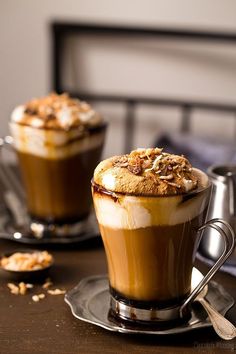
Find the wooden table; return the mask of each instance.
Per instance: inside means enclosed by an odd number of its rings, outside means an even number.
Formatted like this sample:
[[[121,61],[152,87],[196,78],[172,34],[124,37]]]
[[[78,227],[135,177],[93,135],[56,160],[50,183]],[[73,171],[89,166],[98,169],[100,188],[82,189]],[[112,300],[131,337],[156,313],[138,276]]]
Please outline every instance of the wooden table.
[[[11,294],[7,286],[9,279],[0,274],[0,353],[39,354],[90,354],[97,353],[102,354],[122,353],[126,354],[151,353],[189,353],[230,353],[236,350],[236,340],[228,341],[221,340],[214,332],[212,328],[190,332],[176,336],[165,337],[128,335],[110,332],[90,324],[75,319],[72,315],[70,309],[63,299],[63,295],[53,296],[48,296],[44,299],[36,303],[32,301],[32,294],[42,292],[41,284],[37,284],[29,293],[23,296]],[[85,276],[106,272],[106,266],[105,255],[99,238],[93,242],[70,247],[58,246],[48,250],[54,254],[56,262],[50,273],[55,287],[62,288],[68,290],[72,288]],[[213,278],[222,284],[236,300],[236,281],[232,276],[220,273]],[[0,253],[24,246],[12,242],[0,240]],[[236,324],[236,306],[227,313],[227,318]],[[198,267],[205,273],[207,269],[205,266],[198,263]]]

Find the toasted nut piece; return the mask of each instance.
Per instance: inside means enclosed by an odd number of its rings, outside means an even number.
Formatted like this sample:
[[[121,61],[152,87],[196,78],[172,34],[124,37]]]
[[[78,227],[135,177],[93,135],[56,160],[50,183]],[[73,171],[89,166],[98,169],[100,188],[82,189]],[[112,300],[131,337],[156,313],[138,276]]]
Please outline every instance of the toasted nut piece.
[[[33,294],[32,299],[34,302],[38,302],[40,299],[38,295],[34,295]]]
[[[19,292],[21,295],[25,295],[27,291],[27,288],[25,283],[24,282],[20,282],[19,285]]]
[[[47,278],[45,282],[42,286],[43,289],[47,289],[51,286],[53,285],[53,284],[50,278]]]
[[[19,289],[17,285],[16,287],[16,285],[12,283],[8,283],[7,285],[10,290],[12,294],[17,295],[19,294]]]
[[[45,294],[41,293],[42,294],[38,294],[39,299],[44,299],[45,298]]]
[[[27,289],[29,289],[33,288],[33,284],[27,283],[26,286]]]
[[[173,174],[170,174],[165,176],[161,176],[158,178],[165,180],[170,180],[174,178]]]
[[[66,291],[64,290],[58,289],[54,289],[52,290],[48,290],[47,292],[51,295],[60,295],[65,294]]]

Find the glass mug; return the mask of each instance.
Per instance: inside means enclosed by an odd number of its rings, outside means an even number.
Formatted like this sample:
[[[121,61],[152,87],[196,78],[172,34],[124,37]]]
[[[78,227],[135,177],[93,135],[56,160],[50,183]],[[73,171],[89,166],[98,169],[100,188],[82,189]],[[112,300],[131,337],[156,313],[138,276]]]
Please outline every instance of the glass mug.
[[[63,153],[64,146],[52,145],[58,139],[60,134],[70,134],[70,139],[73,138],[73,127],[68,131],[60,131],[52,129],[46,129],[42,131],[42,136],[39,128],[30,127],[31,131],[36,129],[34,139],[37,133],[38,140],[32,141],[30,135],[27,137],[32,145],[32,151],[25,152],[18,148],[18,137],[12,129],[12,135],[1,139],[1,153],[3,152],[3,148],[12,147],[16,154],[23,183],[23,192],[19,182],[9,169],[6,163],[3,163],[0,176],[4,185],[14,194],[14,198],[9,198],[16,202],[18,196],[18,202],[24,200],[22,211],[26,202],[27,213],[30,217],[30,228],[34,236],[39,238],[47,236],[71,236],[78,235],[86,226],[86,222],[91,209],[92,201],[90,187],[90,180],[94,170],[100,159],[105,137],[106,123],[98,126],[90,128],[89,134],[85,136],[74,139],[69,149],[66,150],[67,154]],[[50,155],[44,156],[37,155],[37,147],[43,149],[48,142],[52,142],[50,149]],[[15,209],[15,216],[19,215],[19,206],[17,212],[17,206],[12,203],[12,209]],[[19,217],[18,224],[22,222]],[[2,162],[4,160],[1,154]]]
[[[235,243],[234,233],[230,225],[220,219],[215,219],[205,222],[211,189],[211,181],[206,187],[178,196],[139,196],[110,192],[92,181],[92,191],[95,210],[106,254],[108,269],[111,302],[110,306],[113,317],[123,320],[144,324],[148,323],[161,324],[171,321],[178,321],[189,317],[190,313],[189,307],[191,303],[233,251]],[[221,256],[195,289],[191,289],[191,278],[196,251],[201,237],[201,231],[209,227],[216,229],[223,239],[225,247]],[[140,204],[151,214],[148,225],[143,225],[143,215],[140,210]]]

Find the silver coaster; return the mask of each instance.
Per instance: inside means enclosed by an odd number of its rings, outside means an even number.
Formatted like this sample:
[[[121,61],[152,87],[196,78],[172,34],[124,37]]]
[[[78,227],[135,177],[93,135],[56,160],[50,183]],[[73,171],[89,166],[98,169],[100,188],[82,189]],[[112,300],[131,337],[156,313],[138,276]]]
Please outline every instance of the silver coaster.
[[[195,329],[209,327],[211,326],[209,319],[200,305],[198,307],[193,306],[190,319],[186,322],[178,326],[172,328],[154,329],[149,327],[147,328],[144,327],[140,328],[124,324],[124,322],[114,321],[113,322],[109,316],[110,304],[110,299],[108,279],[106,275],[99,275],[85,278],[74,288],[65,294],[65,301],[70,307],[73,315],[78,319],[101,327],[108,330],[116,332],[139,334],[167,335],[187,332]],[[206,297],[209,303],[224,316],[229,309],[234,305],[234,300],[225,290],[222,286],[215,282],[211,281],[208,286],[208,292]]]
[[[52,231],[51,235],[49,232],[43,236],[37,236],[37,233],[32,231],[32,224],[26,222],[20,226],[15,223],[10,213],[0,204],[0,239],[5,239],[18,242],[25,244],[39,245],[42,244],[68,244],[82,242],[95,238],[99,236],[99,232],[94,212],[91,212],[90,216],[85,221],[81,222],[81,227],[77,229],[78,233],[74,235],[65,235],[65,232],[60,235],[55,235]]]

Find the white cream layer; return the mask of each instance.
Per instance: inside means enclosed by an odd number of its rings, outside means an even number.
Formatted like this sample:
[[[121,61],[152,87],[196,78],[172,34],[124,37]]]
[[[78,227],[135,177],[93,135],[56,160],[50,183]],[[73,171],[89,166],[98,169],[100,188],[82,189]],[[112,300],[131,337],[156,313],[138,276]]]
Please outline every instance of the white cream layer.
[[[49,159],[61,159],[96,148],[102,145],[104,140],[104,132],[81,137],[81,132],[77,129],[72,129],[69,131],[43,129],[39,129],[34,127],[26,126],[15,123],[10,123],[10,131],[13,138],[14,146],[18,151]],[[75,138],[75,140],[67,145],[67,143]]]
[[[136,229],[156,225],[174,225],[186,222],[191,220],[203,212],[206,206],[206,193],[200,193],[182,204],[183,196],[159,197],[145,197],[123,196],[116,201],[111,198],[95,193],[94,196],[94,203],[96,214],[99,224],[116,229]]]

